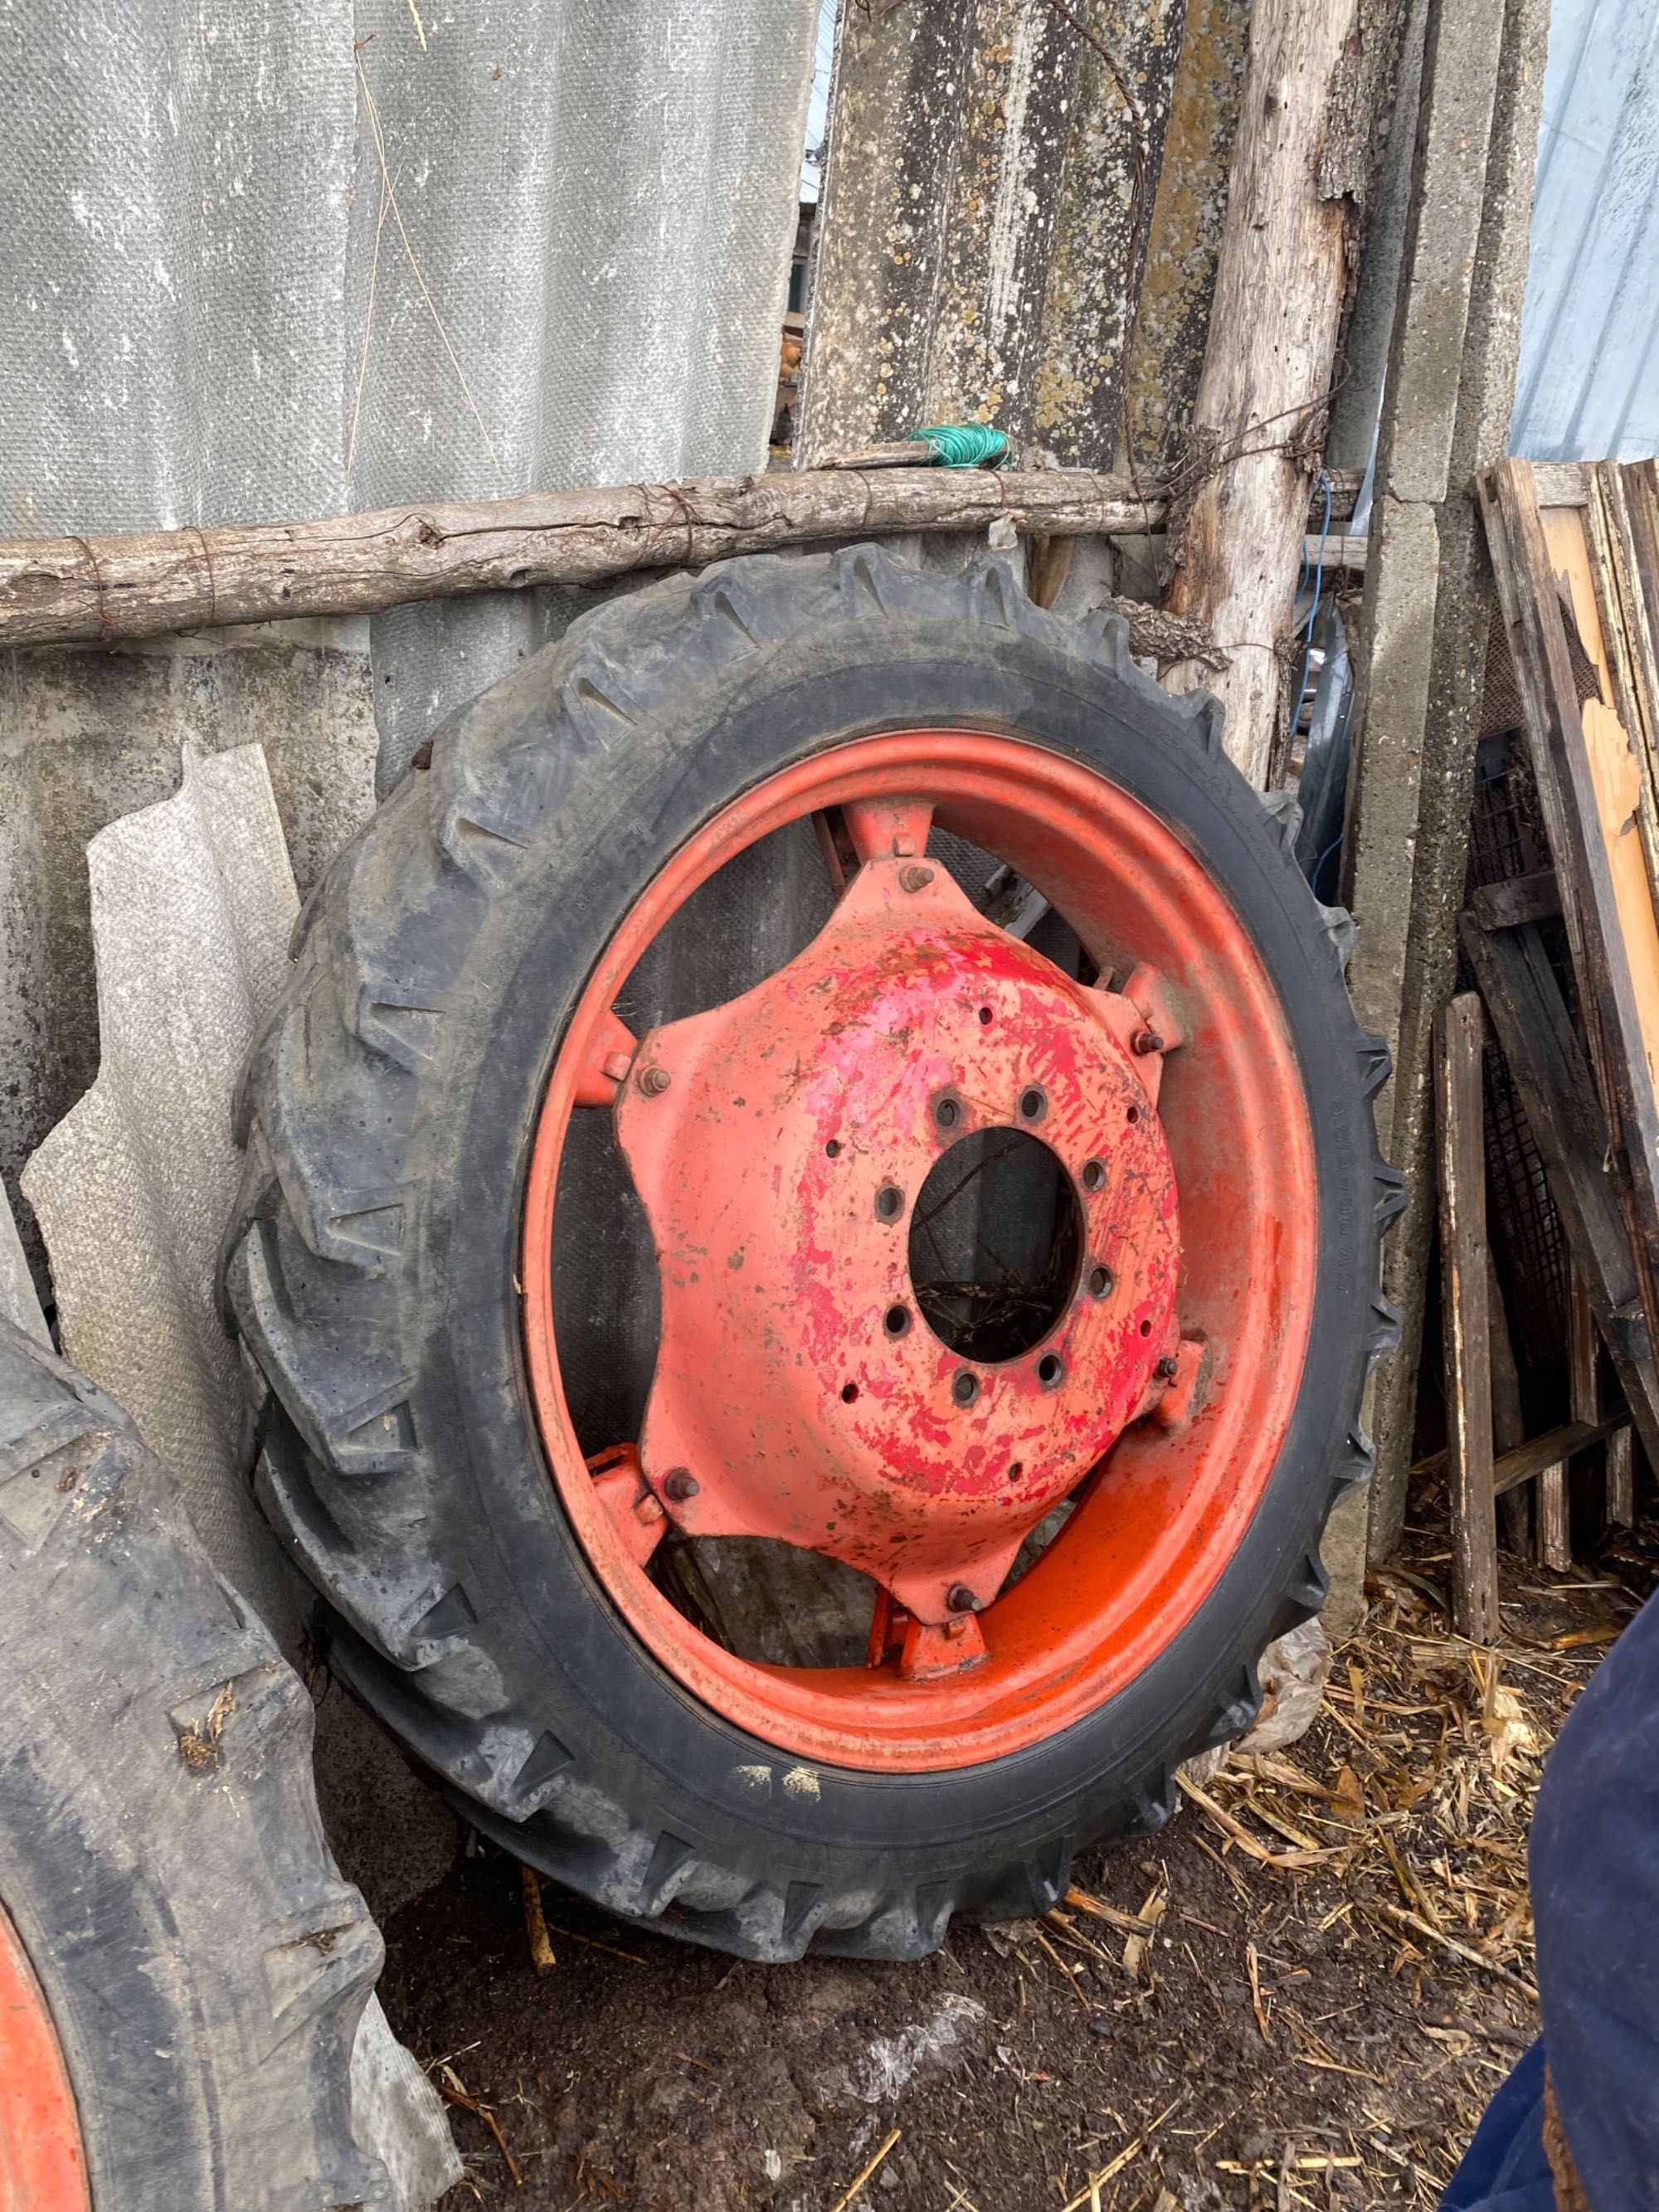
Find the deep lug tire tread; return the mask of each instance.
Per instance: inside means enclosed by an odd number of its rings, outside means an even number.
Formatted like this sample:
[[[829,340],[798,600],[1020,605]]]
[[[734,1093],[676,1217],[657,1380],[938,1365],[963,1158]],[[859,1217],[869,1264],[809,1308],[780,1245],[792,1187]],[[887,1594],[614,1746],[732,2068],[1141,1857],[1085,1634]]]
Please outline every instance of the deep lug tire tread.
[[[296,932],[297,969],[247,1071],[240,1117],[247,1171],[225,1247],[225,1304],[269,1386],[258,1492],[279,1534],[327,1601],[335,1665],[487,1834],[623,1917],[657,1922],[688,1939],[769,1960],[818,1950],[908,1958],[936,1944],[953,1912],[975,1920],[1032,1911],[1030,1818],[1009,1817],[1006,1837],[921,1881],[878,1850],[853,1873],[827,1849],[811,1875],[704,1849],[683,1835],[635,1761],[611,1766],[538,1712],[523,1680],[505,1670],[445,1516],[446,1473],[428,1436],[419,1380],[428,1350],[431,1294],[422,1281],[430,1127],[477,979],[468,964],[551,835],[593,836],[590,794],[622,748],[671,748],[712,702],[763,688],[827,635],[881,659],[927,640],[1036,648],[1115,683],[1125,716],[1152,741],[1186,749],[1191,769],[1258,848],[1316,962],[1325,1026],[1362,1102],[1387,1078],[1387,1048],[1355,1024],[1342,976],[1353,933],[1346,915],[1317,905],[1295,866],[1293,801],[1260,805],[1224,755],[1215,702],[1164,692],[1133,664],[1121,617],[1066,623],[1028,599],[1009,562],[994,556],[952,575],[861,546],[817,556],[755,556],[667,580],[609,603],[572,625],[564,640],[458,714],[333,869]],[[1317,1608],[1325,1586],[1314,1546],[1331,1504],[1371,1467],[1358,1412],[1366,1370],[1391,1340],[1376,1284],[1375,1237],[1402,1201],[1398,1176],[1381,1162],[1364,1111],[1375,1224],[1364,1227],[1376,1319],[1352,1365],[1351,1407],[1323,1473],[1322,1497],[1255,1613],[1250,1652],[1221,1651],[1154,1767],[1093,1792],[1062,1849],[1157,1828],[1173,1806],[1175,1760],[1240,1730],[1259,1698],[1253,1665],[1262,1644]],[[643,884],[657,856],[621,834],[613,869]]]

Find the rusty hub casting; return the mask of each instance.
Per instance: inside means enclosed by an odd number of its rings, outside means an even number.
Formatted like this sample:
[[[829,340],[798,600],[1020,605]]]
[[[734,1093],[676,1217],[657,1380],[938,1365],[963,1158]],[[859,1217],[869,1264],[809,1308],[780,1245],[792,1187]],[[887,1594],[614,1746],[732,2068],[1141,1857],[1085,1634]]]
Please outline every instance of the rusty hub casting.
[[[639,1457],[646,1485],[688,1535],[770,1535],[829,1555],[874,1577],[915,1622],[935,1628],[993,1601],[1028,1531],[1079,1483],[1164,1386],[1157,1370],[1179,1344],[1174,1307],[1179,1249],[1175,1174],[1155,1110],[1161,1054],[1142,1050],[1156,984],[1142,975],[1133,996],[1083,988],[1046,958],[981,917],[946,872],[905,856],[924,849],[928,808],[917,803],[854,830],[871,848],[827,927],[796,959],[738,1000],[647,1036],[635,1079],[617,1091],[617,1133],[653,1229],[662,1276],[661,1345]],[[1054,1325],[1017,1358],[966,1359],[930,1327],[908,1265],[908,1235],[918,1193],[936,1161],[975,1132],[1030,1131],[1060,1163],[1082,1226],[1081,1251]]]

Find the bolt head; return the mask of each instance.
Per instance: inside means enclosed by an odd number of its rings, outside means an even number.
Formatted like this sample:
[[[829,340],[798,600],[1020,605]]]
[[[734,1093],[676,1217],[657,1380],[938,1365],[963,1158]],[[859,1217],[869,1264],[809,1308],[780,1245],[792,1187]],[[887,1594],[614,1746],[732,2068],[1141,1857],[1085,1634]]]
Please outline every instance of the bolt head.
[[[611,1080],[620,1083],[626,1080],[632,1063],[629,1054],[621,1051],[616,1051],[607,1054],[602,1063],[603,1073]]]
[[[659,1066],[653,1066],[641,1070],[637,1079],[639,1090],[646,1096],[659,1096],[670,1087],[672,1078],[669,1071]]]
[[[641,1523],[650,1526],[666,1519],[665,1509],[653,1493],[647,1492],[635,1503],[634,1510],[636,1517]]]
[[[1158,1360],[1154,1371],[1158,1377],[1167,1382],[1174,1379],[1178,1372],[1178,1364],[1176,1358],[1166,1356]]]
[[[945,1601],[948,1607],[954,1613],[960,1614],[976,1613],[979,1609],[979,1601],[973,1590],[963,1583],[953,1585],[947,1590]]]
[[[897,873],[901,888],[908,892],[917,892],[923,889],[934,879],[934,869],[915,863],[902,866]]]
[[[669,1471],[663,1480],[662,1488],[665,1494],[672,1503],[684,1503],[698,1494],[701,1486],[687,1468],[678,1468]]]
[[[1165,1041],[1160,1034],[1149,1028],[1138,1032],[1132,1040],[1133,1051],[1137,1054],[1145,1055],[1164,1052]]]

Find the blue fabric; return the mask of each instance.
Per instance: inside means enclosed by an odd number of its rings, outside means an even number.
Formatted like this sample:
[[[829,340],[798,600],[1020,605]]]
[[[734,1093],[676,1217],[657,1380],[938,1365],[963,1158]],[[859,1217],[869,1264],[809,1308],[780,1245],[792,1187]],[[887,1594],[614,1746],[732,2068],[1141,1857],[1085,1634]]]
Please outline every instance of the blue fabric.
[[[1529,1867],[1542,2017],[1557,2110],[1591,2212],[1659,2212],[1659,1600],[1648,1603],[1615,1643],[1577,1703],[1546,1763],[1531,1831]]]
[[[1546,2052],[1559,2118],[1591,2212],[1659,2212],[1659,1599],[1648,1603],[1613,1647],[1569,1716],[1545,1765],[1528,1847],[1543,2033],[1499,2087],[1443,2201],[1443,2212],[1555,2212],[1554,2191],[1541,2142]]]
[[[1542,2038],[1535,2041],[1501,2085],[1483,2117],[1474,2137],[1442,2201],[1441,2212],[1556,2212],[1553,2179],[1543,2146],[1544,2046]]]

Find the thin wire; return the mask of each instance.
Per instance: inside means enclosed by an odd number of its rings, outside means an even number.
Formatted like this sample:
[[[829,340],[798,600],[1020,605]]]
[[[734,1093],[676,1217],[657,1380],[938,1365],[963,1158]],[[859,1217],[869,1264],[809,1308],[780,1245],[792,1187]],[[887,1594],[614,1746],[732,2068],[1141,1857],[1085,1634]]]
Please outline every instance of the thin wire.
[[[1338,835],[1325,849],[1317,860],[1309,881],[1310,889],[1317,898],[1320,895],[1318,888],[1320,878],[1327,861],[1340,850],[1343,842],[1343,832],[1339,831]]]

